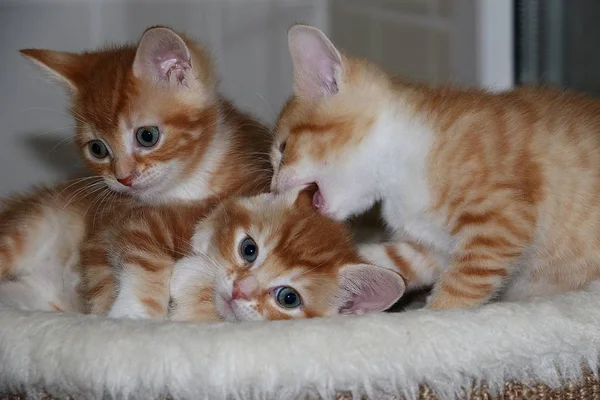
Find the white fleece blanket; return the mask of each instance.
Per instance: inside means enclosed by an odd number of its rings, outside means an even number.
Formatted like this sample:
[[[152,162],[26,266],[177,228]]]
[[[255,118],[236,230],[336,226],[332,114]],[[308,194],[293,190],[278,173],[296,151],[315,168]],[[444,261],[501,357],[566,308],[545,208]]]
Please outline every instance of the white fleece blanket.
[[[175,399],[229,398],[292,399],[301,396],[321,396],[329,398],[338,390],[373,396],[384,393],[402,394],[416,399],[420,383],[427,383],[442,399],[452,398],[475,380],[485,379],[492,389],[499,389],[507,378],[524,382],[535,381],[557,386],[581,373],[582,362],[597,370],[600,345],[600,293],[591,290],[530,303],[490,305],[477,310],[423,311],[310,320],[235,324],[204,324],[109,320],[91,316],[32,313],[0,308],[0,393],[12,390],[43,388],[55,394],[68,393],[87,398],[114,398],[149,399],[168,394]]]

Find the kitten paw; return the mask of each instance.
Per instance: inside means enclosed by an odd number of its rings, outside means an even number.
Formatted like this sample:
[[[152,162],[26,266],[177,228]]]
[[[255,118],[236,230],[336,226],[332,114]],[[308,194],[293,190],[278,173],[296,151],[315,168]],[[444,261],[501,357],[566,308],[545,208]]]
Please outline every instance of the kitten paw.
[[[109,312],[108,315],[109,318],[118,319],[149,319],[150,317],[145,311],[140,309],[138,310],[130,308],[113,307]]]

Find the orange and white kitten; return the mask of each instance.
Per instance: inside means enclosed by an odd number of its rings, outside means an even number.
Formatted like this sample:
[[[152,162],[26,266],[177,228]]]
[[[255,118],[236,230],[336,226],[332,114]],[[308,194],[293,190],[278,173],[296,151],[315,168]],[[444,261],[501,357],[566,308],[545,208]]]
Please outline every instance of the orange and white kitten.
[[[353,244],[349,226],[321,215],[312,209],[311,203],[316,187],[294,189],[282,195],[264,194],[251,197],[232,197],[219,202],[216,209],[206,202],[132,209],[123,219],[122,224],[108,224],[83,245],[81,287],[74,297],[82,296],[86,312],[117,318],[151,319],[168,319],[171,299],[176,303],[175,311],[171,308],[172,318],[181,320],[256,319],[275,319],[333,315],[341,310],[338,297],[344,298],[344,312],[363,312],[382,311],[395,303],[404,291],[404,280],[398,273],[387,269],[366,265]],[[278,296],[305,299],[301,307],[274,303]]]
[[[117,223],[124,218],[118,214],[127,210],[129,202],[159,205],[190,201],[212,201],[232,195],[261,193],[268,189],[271,176],[271,165],[267,155],[272,142],[270,131],[254,119],[236,110],[233,105],[220,97],[217,88],[218,82],[210,57],[197,43],[165,27],[155,27],[147,30],[136,45],[128,45],[81,53],[31,49],[20,51],[47,70],[68,88],[72,96],[71,111],[76,123],[75,141],[94,176],[77,182],[39,190],[7,200],[0,216],[0,301],[25,308],[48,309],[72,309],[51,291],[43,279],[65,281],[66,291],[75,290],[79,247],[91,231],[109,221]]]
[[[192,254],[180,260],[175,266],[171,282],[172,308],[170,318],[174,320],[211,320],[221,318],[230,321],[272,320],[323,317],[341,314],[358,314],[384,311],[393,305],[401,296],[405,289],[403,277],[394,271],[368,264],[359,256],[347,226],[319,214],[310,205],[315,189],[297,189],[278,195],[266,194],[245,198],[234,198],[227,200],[197,226],[192,241]]]
[[[265,168],[269,170],[270,162],[261,152],[271,144],[270,131],[250,117],[241,113],[220,97],[217,89],[218,81],[211,58],[200,45],[168,28],[154,27],[145,31],[137,45],[127,45],[90,52],[74,53],[32,49],[20,50],[23,54],[52,73],[71,91],[73,103],[71,110],[76,123],[75,139],[89,168],[114,191],[130,195],[146,203],[162,204],[183,200],[196,200],[249,190],[262,191],[270,172],[261,174]]]
[[[544,88],[522,88],[500,94],[446,87],[434,88],[406,82],[395,82],[375,65],[340,53],[323,33],[312,27],[296,25],[289,32],[289,44],[294,66],[294,96],[284,108],[278,123],[278,142],[273,157],[277,166],[272,188],[279,191],[312,182],[319,184],[312,203],[321,213],[340,220],[361,212],[381,199],[385,222],[396,232],[397,243],[365,247],[362,252],[378,264],[397,268],[416,285],[436,283],[426,307],[436,309],[477,306],[496,299],[516,300],[582,288],[600,277],[600,119],[600,101],[576,93]]]
[[[365,264],[354,245],[346,225],[323,216],[312,209],[311,200],[316,188],[297,188],[281,195],[265,194],[249,197],[232,197],[222,201],[213,212],[203,203],[138,209],[129,213],[122,224],[110,227],[84,246],[82,268],[83,277],[81,291],[88,312],[116,318],[141,318],[209,321],[224,318],[230,320],[275,319],[326,316],[341,312],[352,313],[383,311],[395,303],[404,292],[404,279],[392,270]]]

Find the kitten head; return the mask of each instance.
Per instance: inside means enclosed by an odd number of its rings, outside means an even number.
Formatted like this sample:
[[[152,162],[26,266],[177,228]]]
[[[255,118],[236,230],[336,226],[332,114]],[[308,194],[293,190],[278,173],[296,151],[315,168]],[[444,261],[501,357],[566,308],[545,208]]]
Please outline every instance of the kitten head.
[[[275,191],[283,191],[302,184],[317,183],[319,189],[314,199],[314,206],[323,213],[335,219],[345,219],[351,215],[366,211],[378,200],[374,188],[377,178],[369,167],[376,162],[377,139],[372,133],[379,123],[377,118],[390,96],[389,88],[391,83],[388,77],[375,66],[360,60],[350,58],[339,52],[324,34],[316,28],[296,24],[288,33],[289,46],[294,67],[294,95],[284,107],[277,124],[277,139],[270,156],[276,172],[270,188]]]
[[[193,42],[165,27],[155,27],[147,29],[136,46],[124,46],[89,52],[75,53],[35,49],[20,50],[23,54],[48,71],[69,89],[72,99],[71,111],[76,123],[76,141],[86,162],[95,174],[103,177],[109,188],[144,199],[156,199],[187,179],[201,164],[217,122],[216,80],[211,62],[205,51]]]
[[[345,225],[321,215],[311,208],[311,200],[317,188],[295,189],[282,194],[263,194],[255,197],[228,199],[206,219],[199,224],[193,239],[194,254],[176,264],[171,285],[171,291],[179,307],[202,310],[201,301],[207,302],[206,293],[193,293],[188,289],[203,287],[197,281],[212,282],[212,299],[220,316],[230,321],[271,320],[304,318],[383,311],[395,303],[403,293],[405,286],[403,278],[394,271],[367,264],[360,258]],[[186,319],[196,319],[188,310]]]

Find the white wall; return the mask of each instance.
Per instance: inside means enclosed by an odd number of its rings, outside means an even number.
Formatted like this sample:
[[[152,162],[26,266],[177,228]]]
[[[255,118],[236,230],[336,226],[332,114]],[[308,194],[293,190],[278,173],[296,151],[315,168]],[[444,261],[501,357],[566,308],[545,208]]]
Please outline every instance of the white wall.
[[[349,51],[378,62],[390,72],[414,79],[432,83],[451,83],[484,87],[496,90],[504,90],[513,86],[513,0],[333,0],[330,26],[334,40]]]

